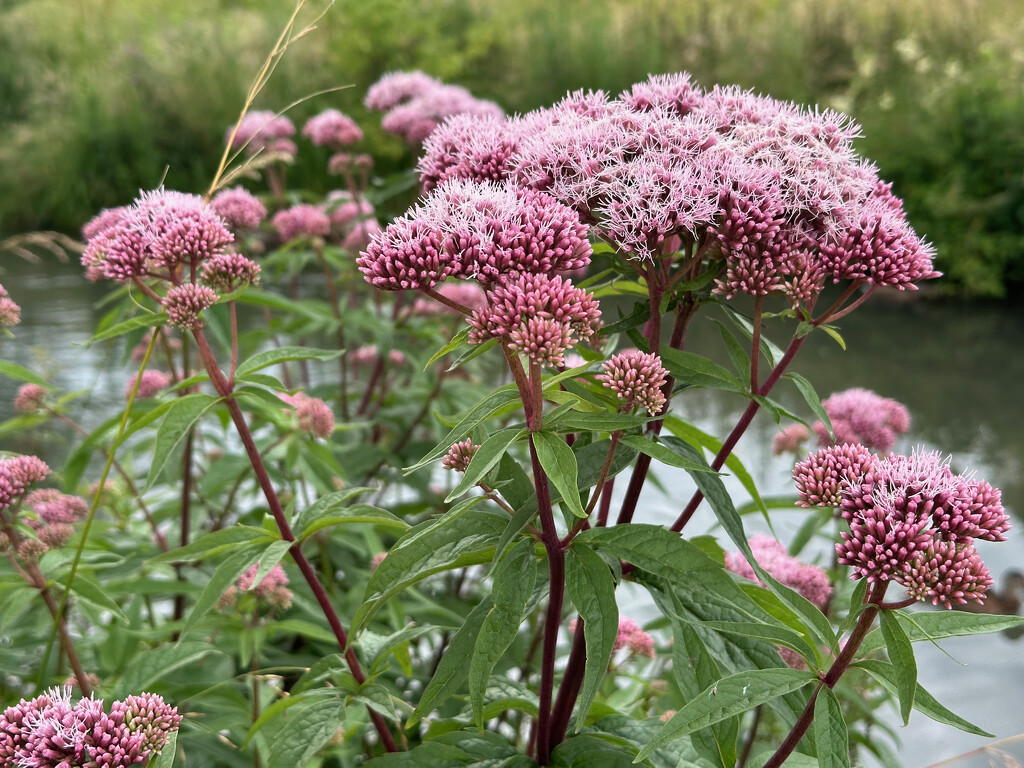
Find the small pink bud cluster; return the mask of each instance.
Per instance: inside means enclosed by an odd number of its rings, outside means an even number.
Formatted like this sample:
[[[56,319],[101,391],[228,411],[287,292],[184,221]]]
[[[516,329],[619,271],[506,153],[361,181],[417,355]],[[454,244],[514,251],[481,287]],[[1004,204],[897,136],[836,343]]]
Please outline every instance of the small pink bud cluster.
[[[772,454],[777,456],[786,453],[790,453],[798,455],[803,451],[803,445],[810,436],[810,431],[802,424],[798,423],[790,426],[775,435],[773,439],[772,448]]]
[[[534,364],[563,365],[564,352],[581,340],[588,340],[600,326],[600,308],[592,294],[576,287],[562,277],[527,273],[512,277],[496,285],[487,293],[488,307],[474,311],[468,321],[471,327],[469,338],[471,343],[482,343],[491,338],[503,338],[512,350],[527,355]]]
[[[86,518],[88,514],[88,503],[80,497],[64,494],[54,489],[39,489],[27,495],[23,504],[35,513],[35,519],[27,520],[28,524],[33,530],[38,540],[35,544],[30,544],[31,539],[24,540],[19,548],[19,555],[25,559],[25,554],[29,555],[28,559],[35,559],[45,551],[62,547],[70,539],[74,532],[73,524]]]
[[[126,399],[130,396],[138,381],[138,390],[135,398],[146,399],[154,397],[169,387],[173,382],[173,378],[170,374],[157,370],[145,370],[140,381],[137,373],[131,376],[125,386],[124,395]]]
[[[350,363],[354,366],[361,367],[375,365],[379,359],[379,351],[376,345],[364,345],[351,353],[348,358]],[[397,367],[405,364],[406,360],[405,354],[395,348],[388,351],[386,358],[389,363]]]
[[[271,220],[273,226],[282,242],[317,237],[325,237],[330,234],[331,220],[321,207],[309,204],[300,204],[278,212]]]
[[[201,313],[217,302],[220,297],[213,289],[208,286],[191,283],[185,283],[172,287],[162,302],[167,312],[169,324],[184,330],[192,330],[200,328],[203,324]]]
[[[454,115],[467,114],[502,118],[505,114],[495,103],[475,98],[468,90],[457,86],[447,85],[419,71],[407,72],[393,72],[386,74],[368,90],[364,103],[370,110],[386,112],[381,124],[384,130],[399,136],[411,144],[421,144],[447,118]]]
[[[0,714],[0,765],[23,768],[125,768],[146,763],[166,745],[171,734],[177,730],[182,719],[175,707],[169,705],[158,695],[147,693],[114,702],[109,713],[105,712],[102,700],[84,698],[72,704],[70,687],[51,689],[35,699],[22,701]]]
[[[11,458],[0,460],[0,510],[8,508],[24,495],[31,485],[44,479],[49,475],[49,467],[40,459],[34,456],[16,456]]]
[[[794,465],[793,476],[798,494],[798,505],[805,507],[838,507],[842,498],[842,492],[854,484],[859,482],[874,465],[875,458],[865,446],[858,444],[843,444],[821,449]]]
[[[834,444],[859,443],[881,453],[889,452],[894,444],[897,436],[906,433],[910,426],[910,416],[905,406],[893,399],[882,397],[869,390],[861,388],[853,388],[832,395],[821,403],[829,417],[835,436]],[[820,446],[833,444],[823,423],[817,422],[813,427]]]
[[[881,460],[863,448],[861,469],[848,468],[838,486],[838,494],[823,493],[822,507],[838,501],[840,514],[849,524],[851,532],[842,534],[843,541],[837,545],[838,562],[854,567],[854,577],[876,582],[896,581],[905,587],[909,595],[948,606],[970,600],[982,601],[992,579],[974,546],[974,540],[1003,541],[1010,526],[999,491],[986,482],[954,474],[938,452],[916,452],[909,456],[893,454]],[[821,450],[800,470],[804,477],[818,473],[824,478],[832,472],[820,460],[836,447]]]
[[[303,127],[302,134],[316,146],[325,146],[337,149],[359,142],[363,137],[363,132],[353,119],[335,109],[328,109],[309,119]]]
[[[233,230],[252,230],[257,229],[267,215],[267,210],[261,201],[241,186],[230,189],[225,189],[217,193],[211,201],[210,206],[214,212],[220,216]]]
[[[260,279],[261,267],[250,259],[239,253],[232,252],[217,255],[213,257],[203,265],[202,276],[203,281],[217,292],[229,293],[245,286],[258,284]]]
[[[330,438],[334,431],[335,419],[333,412],[323,400],[312,397],[302,392],[291,395],[279,395],[280,399],[295,409],[300,431],[307,432],[319,438],[326,439]]]
[[[226,132],[225,141],[230,143],[231,149],[235,150],[243,148],[250,156],[262,151],[280,155],[287,160],[293,159],[297,152],[295,145],[291,138],[295,133],[295,127],[291,120],[268,110],[255,110],[247,113],[237,125],[237,131],[234,125]]]
[[[18,325],[21,320],[21,308],[14,300],[10,298],[8,293],[1,284],[0,287],[0,327]]]
[[[44,405],[47,394],[47,390],[40,385],[32,383],[26,383],[20,387],[13,402],[13,407],[16,412],[23,413],[32,413],[41,409]]]
[[[269,603],[284,610],[291,606],[292,592],[287,587],[289,580],[282,566],[276,565],[267,572],[266,576],[257,584],[253,583],[258,572],[258,563],[250,567],[236,582],[237,588],[242,591],[250,591],[258,598],[264,599]]]
[[[465,472],[480,446],[474,444],[471,438],[466,438],[465,440],[454,444],[450,447],[447,453],[442,459],[442,465],[445,469],[460,472]]]
[[[640,352],[639,350],[628,350],[615,355],[603,364],[604,373],[597,376],[597,380],[616,394],[618,398],[624,402],[626,408],[631,409],[635,404],[645,408],[652,417],[660,412],[666,401],[663,388],[668,380],[668,373],[664,368],[658,355]]]

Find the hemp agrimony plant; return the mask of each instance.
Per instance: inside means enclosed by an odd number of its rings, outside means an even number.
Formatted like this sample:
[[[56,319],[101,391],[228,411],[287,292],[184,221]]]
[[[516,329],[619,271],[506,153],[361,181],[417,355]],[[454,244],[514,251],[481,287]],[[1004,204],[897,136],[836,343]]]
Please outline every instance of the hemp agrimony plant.
[[[839,334],[834,324],[882,288],[909,290],[934,277],[931,248],[913,231],[891,189],[852,148],[859,129],[850,119],[726,87],[700,88],[685,74],[653,76],[618,97],[584,91],[518,118],[422,73],[390,73],[370,90],[366,102],[419,156],[420,200],[384,227],[375,216],[410,178],[375,179],[358,124],[334,109],[312,118],[301,132],[344,184],[324,200],[286,185],[296,129],[285,114],[249,110],[228,133],[226,159],[207,197],[157,189],[88,223],[82,261],[88,278],[118,285],[94,343],[126,338],[138,364],[123,413],[84,435],[56,479],[64,488],[26,492],[49,475],[38,457],[8,458],[0,469],[7,593],[22,626],[3,620],[24,673],[6,678],[1,694],[14,698],[59,680],[67,663],[82,691],[128,697],[107,716],[92,698],[76,706],[60,691],[16,706],[0,718],[0,752],[21,767],[144,763],[167,742],[151,735],[180,727],[181,737],[157,759],[198,765],[547,766],[779,766],[796,751],[824,766],[848,765],[857,749],[882,753],[883,702],[980,734],[917,685],[912,642],[1012,627],[1018,619],[952,612],[907,613],[910,604],[981,602],[991,581],[973,542],[1002,540],[1009,524],[997,490],[928,452],[887,453],[909,422],[904,406],[857,389],[824,401],[790,367],[810,333]],[[797,423],[782,432],[775,448],[798,453],[792,506],[808,509],[801,537],[827,542],[834,562],[804,563],[771,536],[749,538],[721,471],[739,477],[754,509],[770,512],[733,449],[760,410]],[[15,425],[71,424],[72,402],[30,371],[5,363],[4,373],[24,379]],[[748,402],[731,433],[707,435],[686,420],[690,389],[713,388]],[[625,580],[643,587],[662,617],[645,627],[621,613],[616,590]],[[644,492],[662,466],[678,507],[674,523],[659,525],[646,511]],[[699,321],[717,324],[729,367],[686,350],[688,331]],[[816,423],[806,425],[771,396],[783,378],[796,385]],[[244,170],[265,175],[267,194],[232,187],[231,153]],[[714,513],[725,541],[689,527],[702,502]],[[87,717],[104,719],[126,746],[110,761],[97,751],[110,743]],[[64,500],[94,479],[93,503]],[[51,628],[59,650],[28,643]],[[136,740],[137,709],[155,722]],[[821,449],[801,450],[814,429]]]

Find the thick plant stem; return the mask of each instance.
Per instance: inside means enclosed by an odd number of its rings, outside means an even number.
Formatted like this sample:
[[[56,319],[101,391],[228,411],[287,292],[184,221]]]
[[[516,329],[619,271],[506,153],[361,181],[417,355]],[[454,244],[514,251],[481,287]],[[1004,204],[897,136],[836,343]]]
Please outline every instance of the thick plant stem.
[[[712,461],[711,466],[715,471],[720,470],[737,443],[750,425],[761,405],[755,400],[751,400],[747,407]],[[805,341],[807,336],[793,337],[779,363],[774,367],[757,394],[763,396],[767,395],[783,374]],[[671,527],[672,531],[680,532],[691,518],[704,497],[702,492],[698,490]]]
[[[193,333],[197,341],[202,359],[212,382],[219,395],[223,398],[263,492],[282,539],[293,543],[289,551],[314,595],[328,622],[356,682],[362,684],[366,679],[354,650],[349,646],[347,634],[324,588],[295,538],[249,427],[239,406],[232,393],[201,330],[196,328]],[[390,752],[399,751],[385,719],[373,710],[369,710],[370,716],[385,748]]]
[[[542,529],[542,540],[547,553],[549,568],[549,596],[544,628],[538,715],[535,731],[536,758],[541,765],[549,765],[552,749],[555,745],[552,741],[552,702],[558,634],[563,606],[565,581],[564,553],[556,529],[547,477],[542,467],[531,434],[529,444]]]
[[[569,723],[574,705],[577,700],[582,685],[585,668],[586,656],[586,648],[582,618],[578,618],[566,671],[562,680],[552,713],[552,729],[551,742],[554,747],[563,741],[567,732]]]
[[[858,619],[854,629],[839,655],[812,694],[807,704],[789,734],[763,768],[780,768],[799,743],[812,723],[816,699],[822,687],[834,688],[841,677],[849,667],[857,651],[870,630],[879,611],[889,582],[875,582],[870,589],[867,599],[867,604]]]

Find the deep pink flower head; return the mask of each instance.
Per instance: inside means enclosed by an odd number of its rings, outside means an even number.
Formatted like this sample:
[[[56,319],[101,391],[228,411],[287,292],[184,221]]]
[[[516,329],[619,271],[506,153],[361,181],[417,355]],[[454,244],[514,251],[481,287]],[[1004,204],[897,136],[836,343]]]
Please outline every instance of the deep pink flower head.
[[[842,491],[852,484],[858,484],[872,471],[877,461],[873,454],[863,444],[843,444],[821,449],[796,464],[792,472],[798,495],[797,504],[804,507],[838,507],[842,501]]]
[[[364,105],[369,109],[375,111],[386,111],[428,91],[443,85],[440,81],[427,75],[420,70],[406,72],[402,71],[394,71],[385,74],[368,90],[364,100]]]
[[[185,283],[171,289],[162,302],[167,311],[169,324],[187,331],[202,326],[201,313],[218,301],[220,297],[211,287],[189,283]]]
[[[317,146],[328,146],[336,149],[356,143],[363,139],[363,132],[353,119],[335,109],[328,109],[309,119],[304,126],[302,132],[304,136]]]
[[[229,293],[243,286],[257,284],[260,277],[261,267],[248,258],[239,253],[230,252],[218,255],[212,258],[203,265],[202,274],[202,280],[218,292]]]
[[[330,232],[331,220],[321,207],[309,204],[300,204],[279,212],[272,218],[272,224],[282,242],[287,242],[301,238],[326,237]]]
[[[232,229],[239,230],[249,230],[258,228],[267,215],[267,211],[262,202],[243,187],[239,186],[231,189],[225,189],[217,193],[211,201],[210,206],[214,212],[223,218]]]
[[[291,395],[279,395],[280,399],[295,409],[300,430],[326,440],[333,434],[335,423],[334,414],[323,400],[312,397],[302,392]]]
[[[498,284],[487,293],[488,307],[475,311],[468,321],[472,327],[469,337],[471,343],[482,343],[491,338],[505,338],[511,349],[528,355],[532,361],[552,365],[562,365],[563,353],[579,341],[589,339],[600,326],[600,308],[592,295],[560,277],[541,274],[521,274]]]
[[[775,435],[773,439],[772,448],[772,454],[777,456],[786,453],[798,454],[802,452],[804,444],[810,436],[810,432],[807,427],[802,424],[798,423],[790,426]]]
[[[44,479],[49,475],[50,469],[40,458],[33,456],[16,456],[11,458],[0,460],[0,509],[5,509],[26,492],[31,485]]]
[[[386,290],[432,288],[449,277],[493,282],[507,272],[547,273],[578,269],[588,264],[592,250],[587,239],[587,227],[581,223],[577,214],[546,195],[523,189],[511,183],[477,182],[453,179],[442,184],[406,215],[394,221],[372,241],[357,262],[366,279],[376,287]]]
[[[258,598],[263,598],[273,605],[286,609],[291,606],[292,593],[287,587],[289,580],[282,566],[276,565],[268,571],[258,584],[254,585],[254,581],[259,569],[259,563],[256,563],[238,578],[236,584],[238,589],[242,591],[250,591]]]
[[[231,149],[238,149],[245,146],[247,153],[251,155],[263,149],[271,149],[275,141],[286,140],[295,134],[295,127],[291,120],[283,115],[279,116],[268,110],[257,110],[248,112],[240,122],[232,140],[233,126],[227,130],[224,141],[231,142]]]
[[[444,181],[454,178],[484,181],[502,181],[509,177],[510,169],[510,160],[517,148],[517,123],[506,121],[493,115],[460,114],[449,118],[428,137],[424,144],[422,156],[417,165],[424,191],[429,191]]]
[[[862,482],[843,489],[841,511],[851,528],[837,548],[839,562],[854,567],[856,579],[863,577],[873,582],[894,580],[904,585],[913,596],[947,604],[973,598],[980,602],[991,579],[973,549],[973,538],[1001,541],[1010,524],[996,492],[988,484],[954,474],[938,453],[916,452],[910,456],[892,455],[879,461]]]
[[[461,472],[465,472],[480,446],[474,445],[471,438],[467,438],[466,440],[453,444],[447,453],[442,459],[442,466],[446,469]]]
[[[43,387],[37,384],[31,383],[26,383],[20,387],[13,402],[13,406],[14,410],[20,413],[31,413],[40,409],[43,405],[47,395],[47,390]]]
[[[626,648],[631,655],[640,655],[654,658],[655,654],[654,639],[650,634],[642,630],[640,626],[631,618],[623,616],[619,618],[618,632],[613,647],[613,651]]]
[[[644,353],[634,349],[617,354],[603,364],[604,373],[597,376],[597,380],[623,400],[627,408],[639,405],[647,410],[650,415],[658,415],[667,400],[662,390],[668,379],[668,372],[663,368],[659,355]]]
[[[500,119],[504,117],[504,112],[496,103],[476,98],[467,90],[459,86],[447,85],[439,85],[425,91],[408,101],[394,107],[383,117],[381,125],[384,130],[399,136],[411,144],[419,144],[425,141],[435,129],[449,117],[461,114],[470,114],[480,116],[489,116]]]
[[[835,443],[860,443],[883,454],[892,448],[897,436],[906,432],[910,425],[910,416],[905,406],[892,399],[882,397],[869,390],[861,388],[853,388],[830,396],[822,404],[829,416],[835,435]],[[820,421],[813,426],[820,445],[832,444],[824,425]]]
[[[768,574],[783,584],[793,589],[821,609],[825,608],[831,598],[833,591],[826,572],[817,566],[804,563],[788,554],[785,547],[771,536],[756,534],[749,541],[750,547],[756,561]],[[727,569],[745,578],[760,582],[751,566],[740,552],[726,552],[725,563]]]
[[[21,308],[14,300],[10,298],[7,291],[0,284],[0,326],[12,326],[20,323],[21,317]]]
[[[88,514],[88,503],[81,497],[64,494],[55,489],[40,489],[32,492],[25,498],[25,505],[31,508],[41,520],[48,524],[71,524],[83,520]]]
[[[136,397],[140,399],[153,398],[173,383],[173,377],[169,374],[162,371],[148,369],[143,372]],[[138,373],[132,375],[126,384],[124,394],[126,399],[130,396],[138,379]]]

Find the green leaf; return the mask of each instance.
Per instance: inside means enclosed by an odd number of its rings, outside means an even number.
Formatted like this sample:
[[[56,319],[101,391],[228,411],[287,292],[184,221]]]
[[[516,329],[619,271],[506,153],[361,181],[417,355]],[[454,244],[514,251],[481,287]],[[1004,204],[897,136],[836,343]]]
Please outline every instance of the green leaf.
[[[716,621],[701,621],[699,626],[725,633],[729,633],[758,639],[785,646],[801,654],[803,658],[813,665],[817,658],[814,647],[809,644],[803,635],[789,628],[767,623],[751,622]]]
[[[547,431],[532,433],[531,437],[536,450],[538,459],[548,478],[558,491],[562,501],[575,516],[582,518],[587,516],[580,499],[577,475],[578,471],[576,457],[572,450],[561,437]]]
[[[70,586],[71,590],[81,598],[103,610],[110,611],[119,620],[127,625],[131,623],[121,606],[116,603],[88,571],[79,570]]]
[[[482,443],[474,455],[460,481],[445,500],[447,504],[457,498],[476,485],[503,457],[511,444],[515,442],[524,435],[526,431],[512,428],[501,430],[493,434]]]
[[[724,344],[734,368],[739,376],[744,379],[749,378],[750,374],[750,353],[740,345],[733,334],[728,330],[724,324],[716,319],[712,321],[717,325]]]
[[[244,379],[246,375],[262,369],[288,361],[301,360],[309,360],[326,361],[334,359],[342,355],[345,350],[332,350],[320,349],[298,346],[287,346],[267,350],[255,354],[239,364],[236,374],[236,379]]]
[[[847,727],[839,700],[834,692],[826,686],[821,686],[814,707],[814,733],[818,759],[820,768],[850,768],[850,747]]]
[[[969,722],[955,714],[943,706],[926,690],[917,683],[913,703],[913,708],[937,722],[955,727],[965,732],[993,739],[994,735]],[[862,668],[873,676],[890,694],[897,695],[899,682],[896,670],[892,664],[878,659],[865,659],[854,663],[854,667]]]
[[[153,460],[143,493],[149,490],[162,473],[168,462],[176,456],[177,449],[204,414],[220,402],[220,398],[210,395],[196,393],[179,398],[169,407],[158,429],[153,454]]]
[[[368,492],[369,488],[351,488],[330,493],[323,496],[299,514],[293,524],[296,539],[301,542],[314,533],[327,527],[339,524],[369,523],[399,530],[407,530],[409,525],[388,511],[370,505],[358,504],[346,507],[345,503],[358,496]]]
[[[618,610],[615,598],[615,581],[607,564],[596,553],[577,537],[566,553],[566,588],[570,599],[582,618],[586,652],[585,674],[577,702],[578,709],[574,728],[578,731],[583,725],[608,667],[618,630]]]
[[[177,751],[176,741],[177,741],[178,730],[174,730],[167,734],[167,739],[157,756],[150,764],[150,768],[172,768],[176,757]]]
[[[656,418],[651,416],[613,413],[589,413],[569,412],[556,419],[545,418],[545,428],[565,432],[610,432],[642,426]]]
[[[911,642],[916,642],[979,634],[992,633],[1021,626],[1024,622],[1024,617],[970,613],[963,611],[939,611],[904,614],[903,618],[906,623],[903,628]],[[877,628],[867,635],[860,649],[861,653],[865,654],[883,647],[886,642]]]
[[[414,727],[425,715],[438,708],[452,695],[457,691],[469,676],[469,663],[484,620],[491,609],[491,597],[485,597],[469,614],[462,625],[452,638],[433,676],[427,685],[416,707],[406,724],[407,729]]]
[[[661,729],[656,737],[641,749],[634,762],[640,762],[662,745],[732,716],[745,712],[785,694],[799,689],[817,679],[813,673],[803,670],[777,668],[744,671],[724,678],[706,689],[691,700]]]
[[[483,711],[485,691],[494,667],[517,636],[528,603],[533,593],[536,576],[536,566],[531,542],[525,539],[511,549],[492,569],[491,609],[483,620],[470,663],[469,672],[470,698],[476,724],[479,730],[483,731],[484,723]]]
[[[683,382],[692,386],[728,391],[746,395],[747,388],[738,378],[725,368],[703,357],[671,348],[666,345],[661,345],[660,354],[664,366],[678,382]]]
[[[186,546],[156,556],[147,561],[153,564],[169,562],[193,562],[217,555],[229,549],[234,549],[243,544],[260,542],[267,544],[278,539],[276,535],[265,529],[241,525],[237,525],[203,535]]]
[[[846,351],[846,345],[844,339],[840,334],[837,327],[832,325],[821,325],[819,328],[829,335],[840,346],[843,351]]]
[[[669,438],[661,439],[659,443],[650,438],[640,435],[624,435],[621,439],[622,443],[667,465],[683,469],[689,472],[711,473],[716,474],[705,461],[695,461],[687,456],[697,455],[687,443]]]
[[[218,601],[222,597],[229,586],[235,581],[266,552],[272,548],[279,549],[283,545],[286,551],[290,543],[283,541],[276,541],[267,546],[261,543],[248,544],[235,551],[219,565],[207,583],[188,615],[182,635],[187,634],[195,625]]]
[[[508,523],[507,516],[471,509],[482,497],[467,499],[439,518],[422,523],[406,532],[390,550],[388,555],[370,578],[362,603],[352,621],[351,635],[357,634],[384,602],[425,577],[441,571],[487,562],[493,557],[493,547]]]
[[[338,695],[310,697],[285,711],[275,718],[276,732],[268,740],[270,747],[267,768],[294,768],[307,765],[316,752],[325,744],[344,723],[344,703]]]
[[[882,635],[885,641],[890,660],[894,669],[900,706],[901,716],[905,725],[908,723],[910,712],[912,708],[916,691],[917,669],[911,642],[901,626],[897,617],[893,612],[882,610],[880,614]]]
[[[835,440],[835,434],[829,416],[823,407],[820,399],[812,384],[805,378],[799,374],[790,372],[784,375],[784,377],[793,381],[809,406],[814,414],[824,425],[828,432],[830,439]]]
[[[32,383],[43,387],[49,389],[50,385],[47,381],[27,368],[16,363],[4,360],[0,360],[0,374],[24,382]]]
[[[467,326],[461,329],[452,339],[437,350],[426,363],[423,368],[424,371],[430,367],[435,362],[446,355],[460,348],[468,343],[468,337],[470,328]]]
[[[207,654],[219,651],[207,641],[197,641],[163,645],[157,648],[143,652],[136,656],[128,666],[124,676],[115,688],[114,698],[120,698],[131,693],[149,689],[151,685],[177,669],[194,663]]]
[[[680,581],[690,572],[700,570],[721,570],[721,566],[705,554],[701,549],[682,538],[680,534],[657,525],[633,523],[629,525],[590,529],[579,534],[574,541],[588,544],[617,558],[634,564],[638,567],[672,581]]]
[[[142,328],[159,327],[166,323],[166,313],[151,313],[134,317],[113,326],[95,335],[86,342],[86,346],[117,337]]]

